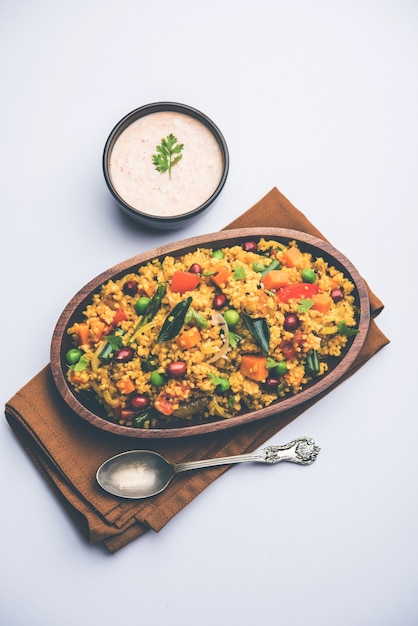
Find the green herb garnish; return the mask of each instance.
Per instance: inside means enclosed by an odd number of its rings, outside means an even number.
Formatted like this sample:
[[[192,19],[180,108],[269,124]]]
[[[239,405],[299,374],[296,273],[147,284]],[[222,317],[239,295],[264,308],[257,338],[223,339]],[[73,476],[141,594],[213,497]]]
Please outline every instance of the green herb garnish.
[[[237,280],[243,280],[246,278],[246,274],[245,270],[243,266],[238,265],[234,267],[234,272],[233,270],[234,276],[234,278]]]
[[[117,328],[112,335],[108,335],[104,337],[106,343],[99,355],[99,358],[103,360],[108,361],[112,353],[116,350],[122,347],[123,343],[122,342],[122,336],[124,333],[123,329]]]
[[[210,376],[211,381],[215,386],[215,391],[221,392],[225,392],[226,391],[230,388],[230,384],[227,378],[223,377],[220,377],[211,373],[209,373],[209,378]]]
[[[119,333],[118,335],[114,334],[116,335],[109,335],[104,337],[104,339],[106,339],[112,350],[113,351],[115,351],[122,347],[123,343],[122,341],[122,337]]]
[[[287,372],[287,366],[286,361],[277,361],[270,357],[267,357],[266,364],[266,368],[269,370],[273,370],[273,375],[281,377],[282,376]]]
[[[245,313],[242,313],[242,318],[247,328],[254,338],[265,356],[268,356],[270,337],[270,330],[267,322],[265,318],[258,318],[254,319],[249,316]]]
[[[256,272],[260,273],[264,271],[266,268],[266,267],[263,262],[259,261],[254,261],[252,265],[252,269]]]
[[[153,415],[152,411],[149,410],[137,415],[133,418],[133,427],[138,428],[143,428],[146,426],[146,422],[147,422],[151,419]]]
[[[228,333],[228,341],[231,348],[236,348],[238,344],[242,339],[243,338],[239,335],[229,330]]]
[[[168,170],[169,178],[171,180],[171,175],[172,167],[180,161],[182,157],[181,153],[184,148],[184,144],[179,144],[176,137],[171,132],[167,137],[161,140],[161,144],[156,147],[156,153],[152,157],[152,161],[155,167],[155,169],[161,173],[166,173]]]
[[[89,360],[83,355],[82,355],[79,360],[78,362],[73,365],[69,367],[74,371],[84,371],[89,365]]]
[[[298,301],[298,306],[297,311],[298,313],[302,313],[308,311],[314,304],[313,300],[307,299],[302,299]]]
[[[319,373],[320,371],[318,353],[316,350],[312,350],[307,356],[306,361],[306,368],[309,373],[315,375]]]
[[[192,301],[192,297],[189,297],[176,304],[172,310],[165,319],[157,339],[157,343],[165,342],[172,339],[177,336],[185,321],[186,315]]]
[[[337,324],[338,333],[345,336],[349,338],[353,336],[358,333],[358,329],[352,328],[347,326],[345,320],[344,320]]]
[[[199,328],[203,329],[207,328],[208,323],[206,318],[204,316],[197,312],[191,307],[190,307],[186,315],[185,319],[185,323],[188,323],[193,320]]]
[[[267,369],[271,369],[275,367],[279,364],[279,361],[277,361],[270,357],[268,357],[266,363],[266,367]]]

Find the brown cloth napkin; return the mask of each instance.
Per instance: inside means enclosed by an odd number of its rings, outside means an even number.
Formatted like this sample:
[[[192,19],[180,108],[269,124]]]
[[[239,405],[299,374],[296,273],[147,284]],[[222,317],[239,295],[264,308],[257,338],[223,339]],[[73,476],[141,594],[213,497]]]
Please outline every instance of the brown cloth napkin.
[[[151,448],[164,456],[172,463],[209,457],[240,454],[257,448],[319,399],[319,397],[283,414],[240,427],[194,437],[169,440],[139,440],[132,438],[122,438],[102,431],[77,417],[62,400],[54,385],[48,365],[6,403],[5,414],[11,427],[34,462],[53,488],[77,526],[90,543],[102,542],[112,554],[152,528],[156,533],[203,490],[228,469],[228,465],[179,475],[162,494],[143,501],[120,500],[105,493],[96,485],[95,474],[98,466],[107,458],[122,451],[134,448]],[[303,214],[290,203],[277,189],[273,188],[266,196],[226,228],[273,226],[304,231],[320,238],[325,239]],[[373,318],[381,312],[384,304],[369,290],[372,319],[365,343],[357,359],[345,377],[346,379],[389,341],[378,328]]]

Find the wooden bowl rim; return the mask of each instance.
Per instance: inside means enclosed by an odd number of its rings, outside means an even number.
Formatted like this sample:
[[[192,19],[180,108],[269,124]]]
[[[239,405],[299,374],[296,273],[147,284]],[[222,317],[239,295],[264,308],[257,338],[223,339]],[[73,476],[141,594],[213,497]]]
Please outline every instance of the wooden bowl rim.
[[[296,230],[290,229],[257,227],[226,230],[193,237],[146,251],[117,264],[101,273],[91,280],[73,296],[64,309],[56,324],[51,341],[50,364],[53,379],[60,394],[68,406],[80,417],[99,429],[121,436],[127,437],[151,439],[174,438],[204,434],[239,426],[280,414],[310,400],[337,383],[350,368],[357,357],[365,341],[370,321],[370,305],[366,283],[350,260],[330,243],[312,235]],[[119,277],[132,268],[143,264],[155,258],[171,255],[180,256],[196,248],[215,244],[219,247],[233,245],[245,239],[276,238],[290,241],[295,240],[318,250],[318,256],[325,255],[330,257],[334,265],[340,266],[351,279],[357,292],[360,315],[358,331],[346,353],[335,367],[316,382],[295,395],[279,400],[268,407],[254,411],[247,412],[228,419],[173,428],[149,429],[140,429],[119,425],[97,415],[86,407],[72,390],[67,382],[64,372],[63,344],[71,319],[83,309],[95,291],[110,278]]]

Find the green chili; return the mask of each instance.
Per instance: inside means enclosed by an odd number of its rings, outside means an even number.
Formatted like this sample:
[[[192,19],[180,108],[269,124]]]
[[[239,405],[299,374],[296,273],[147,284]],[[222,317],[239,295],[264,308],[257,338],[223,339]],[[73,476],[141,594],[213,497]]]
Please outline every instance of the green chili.
[[[263,277],[272,270],[276,269],[280,269],[281,266],[278,260],[277,259],[273,259],[269,265],[261,272],[261,277]]]
[[[306,368],[308,372],[314,375],[318,374],[320,370],[319,363],[318,353],[317,350],[313,350],[307,355],[306,362]]]
[[[135,338],[136,334],[139,329],[148,323],[153,319],[160,308],[162,304],[162,300],[166,292],[166,285],[163,283],[159,283],[154,294],[149,303],[146,311],[136,326],[134,331],[132,335],[129,340],[130,344]]]

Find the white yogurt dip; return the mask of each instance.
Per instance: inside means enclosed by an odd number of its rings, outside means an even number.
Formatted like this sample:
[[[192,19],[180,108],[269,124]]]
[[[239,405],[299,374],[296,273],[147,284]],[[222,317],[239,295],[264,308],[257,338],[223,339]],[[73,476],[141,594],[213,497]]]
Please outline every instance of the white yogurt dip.
[[[109,165],[109,175],[115,190],[122,199],[133,208],[147,214],[155,216],[177,216],[193,210],[202,205],[217,189],[223,173],[223,156],[219,145],[214,135],[202,122],[188,115],[176,112],[163,111],[149,114],[138,119],[125,129],[117,139],[110,154]],[[179,162],[173,166],[170,179],[168,172],[162,173],[157,170],[153,162],[153,156],[156,152],[156,147],[170,134],[174,135],[178,143],[184,145]]]

